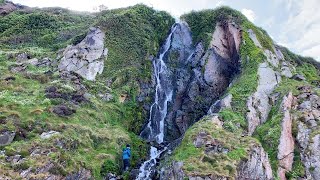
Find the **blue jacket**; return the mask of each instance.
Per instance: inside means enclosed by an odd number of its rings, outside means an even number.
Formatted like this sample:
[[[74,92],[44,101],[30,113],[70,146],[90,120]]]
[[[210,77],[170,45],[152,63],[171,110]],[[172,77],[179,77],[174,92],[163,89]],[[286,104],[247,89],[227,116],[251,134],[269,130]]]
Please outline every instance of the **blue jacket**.
[[[131,155],[131,152],[130,147],[125,148],[123,149],[122,158],[125,159],[130,159]]]

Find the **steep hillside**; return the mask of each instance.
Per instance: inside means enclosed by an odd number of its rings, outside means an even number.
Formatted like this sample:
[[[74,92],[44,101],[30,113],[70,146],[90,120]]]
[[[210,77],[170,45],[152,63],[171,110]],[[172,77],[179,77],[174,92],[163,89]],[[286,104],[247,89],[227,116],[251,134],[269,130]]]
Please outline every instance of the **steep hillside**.
[[[320,133],[319,129],[320,111],[320,64],[311,58],[299,56],[276,44],[263,29],[257,27],[239,12],[227,7],[184,14],[178,23],[166,12],[158,11],[141,4],[130,7],[93,13],[74,12],[59,8],[35,9],[0,1],[0,40],[0,179],[110,179],[114,178],[137,179],[320,179]],[[129,172],[122,173],[121,151],[126,144],[130,144],[132,151],[131,167]]]
[[[144,113],[142,107],[138,105],[136,98],[141,83],[150,81],[152,72],[149,56],[155,56],[161,42],[165,39],[166,33],[174,21],[167,13],[156,11],[143,5],[138,5],[132,7],[102,12],[98,14],[87,14],[71,12],[61,8],[17,10],[0,19],[1,62],[0,130],[1,160],[0,177],[12,179],[22,178],[31,179],[53,178],[74,177],[101,179],[107,172],[120,173],[121,167],[121,151],[123,146],[128,143],[132,145],[133,153],[132,167],[146,156],[146,144],[137,135],[144,122]],[[58,65],[64,55],[60,48],[64,48],[69,44],[77,44],[85,38],[90,26],[100,26],[105,34],[104,46],[109,49],[108,57],[105,62],[104,73],[93,82],[71,73],[66,74],[58,71]]]

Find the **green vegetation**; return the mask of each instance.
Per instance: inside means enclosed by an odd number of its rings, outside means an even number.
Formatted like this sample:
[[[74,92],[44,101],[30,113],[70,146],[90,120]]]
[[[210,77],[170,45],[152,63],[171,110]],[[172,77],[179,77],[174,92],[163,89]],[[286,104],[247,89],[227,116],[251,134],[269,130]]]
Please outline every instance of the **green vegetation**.
[[[16,11],[6,16],[0,18],[0,48],[12,49],[24,47],[38,47],[47,48],[55,50],[62,48],[71,43],[76,36],[82,33],[86,32],[93,20],[93,16],[77,13],[72,12],[68,10],[59,8],[49,8],[45,9],[33,9],[33,11]]]
[[[171,16],[164,12],[158,12],[143,5],[139,5],[132,7],[102,12],[94,19],[92,15],[76,14],[63,9],[44,9],[25,12],[17,11],[0,19],[0,41],[7,54],[14,54],[26,51],[36,58],[50,57],[55,58],[54,50],[64,47],[71,43],[78,43],[85,35],[89,26],[93,24],[106,31],[106,46],[110,50],[103,76],[98,77],[97,82],[83,81],[92,96],[89,103],[82,104],[76,108],[76,113],[68,118],[59,117],[51,112],[54,105],[65,104],[72,107],[73,105],[63,99],[46,99],[45,94],[45,88],[51,86],[58,87],[60,92],[67,93],[74,93],[75,91],[72,83],[59,79],[57,72],[50,76],[43,75],[49,68],[38,68],[31,65],[27,67],[28,73],[12,74],[7,68],[15,62],[11,59],[7,59],[3,53],[0,59],[1,78],[0,97],[0,106],[1,118],[0,131],[12,130],[18,132],[14,142],[5,148],[7,155],[23,154],[28,162],[28,167],[36,168],[42,166],[51,161],[56,163],[50,172],[54,174],[67,175],[82,167],[92,171],[95,179],[99,179],[108,172],[120,173],[122,148],[128,143],[132,145],[132,166],[136,165],[139,160],[145,158],[147,149],[146,145],[135,133],[139,132],[144,121],[142,109],[136,101],[140,81],[148,81],[151,77],[151,64],[148,56],[155,56],[174,20]],[[43,158],[40,162],[29,154],[36,148],[52,150],[50,156]],[[42,140],[39,136],[42,132],[46,132],[51,130],[57,131],[61,133],[49,139]],[[96,97],[100,93],[110,92],[114,98],[111,102],[104,102]],[[9,164],[1,165],[1,168],[18,170],[27,168],[24,164],[18,167],[13,167]],[[112,81],[112,87],[104,86],[107,79]],[[14,81],[5,81],[5,77],[14,77]],[[122,96],[127,100],[123,102],[119,100]]]
[[[256,26],[252,23],[248,21],[244,21],[246,22],[243,22],[242,26],[245,30],[249,30],[249,29],[253,30],[253,31],[257,37],[258,40],[263,48],[267,49],[274,53],[275,53],[274,50],[273,45],[273,41],[270,37],[266,31],[261,28]]]
[[[170,28],[173,24],[174,20],[170,15],[165,12],[160,11],[160,12],[153,10],[153,9],[143,5],[138,5],[128,8],[105,11],[97,20],[96,26],[99,26],[106,31],[106,46],[109,50],[108,58],[106,63],[105,70],[106,76],[114,81],[113,87],[116,87],[128,85],[137,88],[137,82],[138,80],[142,81],[149,80],[151,76],[151,62],[149,58],[151,55],[155,56],[161,44],[163,43]]]
[[[214,32],[216,25],[217,22],[221,22],[225,21],[229,19],[233,19],[237,24],[242,24],[242,22],[247,21],[247,18],[238,11],[224,6],[225,7],[220,7],[212,10],[212,9],[205,10],[197,12],[193,11],[187,14],[182,15],[181,18],[182,19],[187,22],[191,30],[194,44],[198,43],[198,42],[202,41],[206,49],[209,45],[212,37],[212,33]]]
[[[120,102],[109,102],[107,103],[93,97],[90,103],[83,104],[78,107],[76,113],[70,117],[65,118],[54,115],[52,112],[52,106],[62,103],[68,103],[61,99],[47,99],[44,94],[45,88],[52,85],[61,88],[65,92],[73,92],[72,85],[57,79],[53,75],[48,82],[41,82],[35,79],[26,78],[24,74],[14,74],[9,72],[7,68],[12,62],[1,56],[0,61],[1,67],[0,106],[1,118],[4,122],[0,123],[0,131],[12,130],[18,133],[14,142],[5,148],[7,155],[21,154],[29,161],[28,166],[33,167],[41,167],[45,164],[39,163],[34,163],[37,161],[29,154],[38,148],[52,151],[49,157],[44,158],[41,162],[45,163],[51,160],[57,163],[56,167],[64,174],[68,174],[81,167],[85,167],[93,172],[95,178],[100,179],[100,169],[104,161],[113,161],[107,167],[114,170],[119,173],[121,165],[119,161],[122,149],[127,143],[132,144],[132,165],[135,165],[139,159],[145,157],[147,148],[143,142],[134,134],[127,131],[123,125],[126,120],[123,116],[127,113],[123,111],[122,106]],[[46,132],[52,130],[62,133],[47,140],[43,140],[39,137],[42,132]],[[33,68],[28,69],[29,74],[43,72],[47,68]],[[15,77],[14,81],[4,81],[5,77]],[[26,168],[23,163],[23,166],[15,166],[14,169]],[[60,166],[58,162],[66,162],[66,166]],[[10,163],[5,166],[10,169]]]
[[[181,161],[184,162],[183,170],[186,174],[191,175],[203,176],[210,175],[217,175],[225,177],[236,177],[236,170],[237,166],[240,162],[248,157],[248,153],[251,147],[259,145],[256,140],[250,137],[242,137],[234,133],[231,133],[219,127],[210,121],[205,118],[198,122],[188,129],[181,144],[174,152],[173,159],[177,161]],[[223,148],[228,149],[228,153],[223,153],[205,154],[205,146],[198,148],[197,149],[193,143],[195,139],[200,132],[206,132],[210,138],[214,139],[214,141],[221,145]]]

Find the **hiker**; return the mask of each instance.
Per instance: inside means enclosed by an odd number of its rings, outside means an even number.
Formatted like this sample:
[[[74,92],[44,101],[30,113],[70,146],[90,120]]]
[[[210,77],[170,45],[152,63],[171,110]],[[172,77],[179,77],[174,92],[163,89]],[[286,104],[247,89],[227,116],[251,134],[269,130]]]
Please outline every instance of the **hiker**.
[[[130,145],[128,144],[127,143],[126,148],[123,148],[123,152],[122,157],[123,159],[124,171],[127,171],[129,168],[130,164],[130,160],[131,154]]]

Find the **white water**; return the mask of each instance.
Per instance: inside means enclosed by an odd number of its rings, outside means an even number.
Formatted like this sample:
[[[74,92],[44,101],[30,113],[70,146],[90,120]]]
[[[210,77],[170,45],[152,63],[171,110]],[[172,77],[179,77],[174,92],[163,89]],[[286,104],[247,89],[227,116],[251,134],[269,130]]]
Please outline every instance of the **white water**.
[[[171,30],[171,32],[167,38],[165,43],[163,52],[160,54],[158,58],[153,61],[153,65],[156,81],[156,85],[155,100],[150,109],[150,114],[147,127],[150,132],[148,136],[148,140],[153,140],[155,139],[158,144],[162,143],[164,138],[164,124],[165,118],[167,114],[168,102],[172,101],[172,95],[173,91],[171,86],[168,82],[170,81],[169,76],[169,71],[163,59],[165,55],[170,48],[172,35],[176,28],[175,24]]]
[[[170,49],[172,37],[173,34],[176,29],[176,25],[173,25],[170,33],[166,40],[166,41],[158,58],[153,61],[154,74],[156,81],[156,86],[155,99],[154,103],[150,106],[150,114],[147,127],[146,127],[149,132],[147,139],[151,141],[155,140],[159,144],[163,143],[164,139],[164,122],[167,115],[168,108],[168,104],[172,99],[173,88],[172,87],[170,77],[170,72],[165,63],[163,59],[165,55],[168,51]],[[147,180],[151,179],[150,175],[154,172],[157,161],[156,159],[160,157],[160,156],[167,148],[160,150],[154,147],[151,147],[150,152],[150,156],[149,160],[145,161],[139,169],[139,174],[136,180]]]
[[[150,176],[153,170],[153,166],[154,168],[157,162],[156,160],[166,149],[165,147],[163,150],[159,150],[156,148],[152,146],[151,145],[150,154],[150,159],[144,162],[142,166],[140,167],[139,172],[139,176],[138,174],[137,180],[149,180],[151,179]]]

